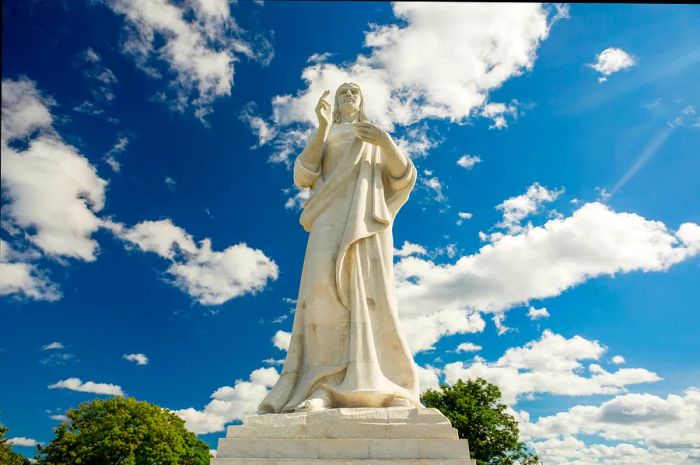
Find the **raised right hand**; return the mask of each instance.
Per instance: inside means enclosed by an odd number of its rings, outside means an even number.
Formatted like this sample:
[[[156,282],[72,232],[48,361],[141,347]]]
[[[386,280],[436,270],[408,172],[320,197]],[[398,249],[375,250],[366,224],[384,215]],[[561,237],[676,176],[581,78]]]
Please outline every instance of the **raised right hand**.
[[[327,98],[331,91],[327,90],[324,92],[319,100],[315,110],[316,115],[318,120],[319,128],[325,129],[331,125],[332,121],[331,105],[328,101]]]

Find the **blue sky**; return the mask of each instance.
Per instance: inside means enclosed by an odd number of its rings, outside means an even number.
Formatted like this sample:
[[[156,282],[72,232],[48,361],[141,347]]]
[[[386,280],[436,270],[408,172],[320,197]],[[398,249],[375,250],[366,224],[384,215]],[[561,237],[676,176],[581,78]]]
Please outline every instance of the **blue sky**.
[[[2,204],[1,261],[0,416],[19,452],[32,456],[35,442],[47,443],[65,410],[97,396],[128,395],[173,409],[214,449],[225,425],[251,414],[277,376],[291,322],[307,237],[297,220],[304,194],[293,187],[290,167],[313,123],[313,105],[322,92],[351,79],[363,87],[370,119],[391,132],[419,168],[420,180],[394,226],[397,286],[402,321],[426,387],[468,376],[483,376],[501,387],[529,444],[551,464],[691,463],[700,460],[700,344],[699,340],[700,164],[700,11],[695,5],[437,5],[323,2],[129,1],[3,2]]]

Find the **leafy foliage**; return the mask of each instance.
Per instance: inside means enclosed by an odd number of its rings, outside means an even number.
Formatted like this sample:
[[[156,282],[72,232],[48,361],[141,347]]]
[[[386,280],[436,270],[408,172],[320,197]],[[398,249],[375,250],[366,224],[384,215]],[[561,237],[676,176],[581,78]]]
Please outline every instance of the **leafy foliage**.
[[[536,465],[541,463],[538,456],[529,451],[524,443],[519,440],[519,428],[516,419],[507,412],[507,406],[501,402],[501,393],[499,388],[483,379],[479,378],[466,381],[459,380],[452,386],[442,385],[439,392],[430,389],[421,396],[421,401],[425,406],[439,409],[459,432],[459,437],[468,440],[472,459],[476,460],[478,465]]]
[[[13,451],[8,439],[5,436],[9,428],[0,425],[0,465],[30,465],[30,461],[23,456]]]
[[[184,428],[184,421],[171,412],[155,405],[130,398],[115,397],[105,400],[98,399],[82,404],[76,409],[71,409],[66,413],[68,420],[57,427],[55,431],[56,436],[50,444],[44,448],[40,447],[37,456],[37,464],[45,465],[208,465],[210,460],[209,448],[207,444],[197,439],[195,435]]]

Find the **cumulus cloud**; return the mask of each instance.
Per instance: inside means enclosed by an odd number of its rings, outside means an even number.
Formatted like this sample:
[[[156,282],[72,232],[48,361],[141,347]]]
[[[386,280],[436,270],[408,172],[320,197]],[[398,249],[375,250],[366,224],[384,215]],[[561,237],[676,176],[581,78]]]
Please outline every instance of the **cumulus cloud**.
[[[91,261],[95,259],[97,244],[90,236],[100,227],[100,220],[94,215],[103,208],[106,182],[98,176],[94,167],[75,148],[64,143],[53,129],[48,100],[42,97],[31,80],[21,79],[16,81],[2,80],[2,182],[9,201],[3,209],[4,216],[14,225],[24,230],[35,230],[33,234],[27,233],[30,241],[48,255],[59,257],[68,257]],[[26,149],[18,150],[9,145],[15,140],[27,138],[37,131],[39,135],[30,140]]]
[[[681,395],[670,394],[666,398],[644,393],[632,393],[617,396],[598,405],[579,405],[554,415],[541,417],[535,422],[521,421],[521,433],[537,449],[546,450],[548,454],[560,454],[568,449],[562,441],[581,442],[573,437],[579,435],[597,436],[609,441],[621,441],[634,442],[639,449],[629,451],[643,458],[657,458],[657,460],[635,462],[631,459],[616,461],[612,457],[623,455],[618,451],[612,451],[601,458],[590,457],[597,460],[589,463],[689,463],[679,459],[687,460],[692,456],[696,457],[700,449],[700,389],[690,388]],[[573,458],[568,458],[564,463],[574,462]],[[659,460],[664,454],[668,454],[665,460]],[[534,439],[546,439],[538,441]]]
[[[535,320],[545,318],[549,318],[550,314],[549,313],[545,307],[538,309],[533,306],[530,306],[528,312],[528,316],[531,320]]]
[[[280,350],[287,351],[289,347],[291,340],[291,333],[286,331],[278,330],[275,334],[272,339],[273,345]]]
[[[460,343],[457,347],[455,351],[458,353],[467,352],[475,352],[479,351],[483,348],[482,347],[473,343],[467,342],[463,343]]]
[[[522,226],[522,221],[526,218],[540,211],[544,204],[552,202],[560,196],[563,190],[551,190],[535,182],[533,185],[529,186],[524,194],[506,199],[495,208],[503,212],[503,218],[495,227],[503,228],[508,234],[512,234],[521,232],[532,225]],[[501,236],[502,232],[492,235],[492,240]]]
[[[66,389],[74,391],[81,392],[117,396],[123,396],[125,395],[121,387],[117,385],[104,383],[96,383],[92,381],[83,382],[78,378],[67,378],[67,379],[58,381],[58,382],[48,386],[49,389]]]
[[[437,390],[440,386],[440,382],[439,377],[441,370],[437,368],[430,365],[423,366],[417,365],[417,368],[419,379],[420,392],[424,392],[430,389]]]
[[[624,368],[610,373],[599,366],[587,377],[582,372],[584,360],[600,360],[606,349],[601,343],[577,336],[568,339],[546,330],[539,340],[532,341],[521,347],[509,348],[497,361],[490,363],[478,356],[469,366],[460,361],[444,366],[445,379],[450,385],[460,379],[481,377],[497,385],[501,389],[505,403],[513,404],[525,395],[541,393],[575,396],[599,394],[616,394],[622,392],[626,385],[657,381],[661,379],[657,374],[642,368]]]
[[[397,257],[404,257],[412,255],[427,255],[427,251],[422,245],[412,243],[408,241],[404,241],[402,247],[394,250],[394,255]]]
[[[597,79],[600,82],[605,82],[609,76],[624,69],[631,67],[636,64],[635,59],[625,51],[619,48],[613,48],[612,47],[604,50],[597,55],[594,63],[588,65],[603,75]]]
[[[457,162],[457,165],[467,170],[469,170],[473,167],[478,163],[482,161],[479,156],[473,156],[465,154],[460,157]]]
[[[192,236],[183,229],[167,220],[144,221],[132,227],[127,227],[114,223],[109,224],[110,229],[120,238],[146,252],[152,252],[171,262],[167,272],[173,279],[173,284],[203,305],[220,305],[234,298],[247,294],[254,294],[264,289],[268,282],[277,279],[278,269],[277,264],[260,250],[251,248],[244,243],[233,245],[221,251],[212,250],[211,240],[206,238],[196,243]]]
[[[128,361],[135,362],[136,364],[141,366],[146,365],[150,362],[149,361],[148,357],[144,354],[140,353],[134,353],[132,354],[123,354],[123,358]]]
[[[684,223],[675,234],[661,222],[649,220],[632,213],[618,213],[599,203],[586,203],[569,217],[549,220],[542,226],[532,227],[517,235],[505,235],[481,248],[477,253],[460,257],[455,263],[438,264],[426,258],[413,256],[403,257],[395,266],[399,310],[408,332],[414,333],[417,339],[411,342],[414,351],[429,348],[442,335],[462,332],[453,326],[443,326],[436,317],[440,314],[465,319],[476,311],[499,313],[533,300],[557,296],[566,290],[595,277],[635,271],[663,271],[678,263],[697,255],[700,251],[700,226],[693,223]],[[426,319],[435,319],[435,326],[420,325],[420,330],[408,329],[421,318],[427,324]],[[425,337],[429,334],[436,338],[430,343]]]
[[[480,113],[481,116],[492,119],[492,123],[489,127],[489,129],[502,129],[508,126],[507,117],[516,118],[518,114],[517,105],[514,103],[507,105],[503,103],[489,103],[483,107]]]
[[[335,90],[341,83],[352,81],[360,84],[366,99],[366,112],[372,121],[389,130],[399,125],[412,129],[420,122],[429,118],[439,118],[461,123],[483,112],[488,104],[488,94],[509,79],[533,68],[539,44],[548,36],[551,25],[561,15],[540,4],[502,4],[444,3],[436,4],[397,2],[392,5],[396,23],[374,25],[365,34],[365,45],[370,52],[356,56],[354,61],[341,65],[330,63],[328,55],[317,55],[301,73],[306,87],[296,93],[275,96],[272,101],[273,109],[270,124],[283,133],[279,128],[308,127],[316,122],[313,110],[320,95],[327,89]],[[425,146],[425,138],[407,136],[404,145]],[[274,161],[286,162],[286,156],[275,150]],[[503,116],[499,108],[492,107],[487,112]]]
[[[49,280],[35,265],[21,261],[22,257],[18,255],[6,241],[0,239],[0,295],[10,295],[21,296],[35,300],[55,301],[60,299],[62,295],[57,285]]]
[[[457,219],[456,223],[458,226],[462,224],[464,220],[472,219],[473,215],[473,214],[469,212],[464,212],[460,211],[459,213],[458,211],[458,221]]]
[[[625,359],[623,356],[619,355],[615,355],[611,360],[612,363],[618,365],[623,364],[625,363]]]
[[[181,111],[190,105],[195,106],[195,114],[202,120],[211,110],[211,104],[217,98],[230,95],[234,77],[234,63],[244,57],[266,64],[272,59],[273,51],[269,41],[260,35],[250,34],[240,27],[230,13],[228,1],[198,1],[186,2],[180,6],[165,0],[154,0],[146,2],[135,0],[110,0],[107,4],[117,14],[125,18],[127,36],[122,45],[123,51],[134,58],[138,66],[152,77],[161,77],[154,63],[166,63],[172,76],[169,87],[175,96],[167,98],[174,108]]]
[[[688,449],[682,450],[641,446],[625,442],[612,445],[604,444],[587,444],[581,440],[569,435],[565,435],[560,438],[552,438],[541,441],[531,441],[527,444],[535,450],[544,463],[551,463],[561,465],[637,465],[643,463],[657,463],[667,465],[686,465],[697,461],[699,449]]]
[[[8,442],[14,446],[31,447],[35,447],[39,445],[43,446],[45,444],[34,439],[25,437],[15,437],[10,439],[9,437]]]
[[[238,380],[231,386],[225,386],[218,389],[210,396],[213,400],[206,405],[202,411],[192,408],[174,410],[174,413],[184,420],[187,428],[196,434],[204,434],[223,431],[226,424],[236,420],[241,420],[256,413],[258,404],[262,401],[268,391],[277,381],[279,374],[273,367],[268,368],[260,368],[252,372],[248,381]]]
[[[95,261],[98,245],[91,235],[101,226],[101,220],[95,215],[103,208],[106,182],[98,176],[96,170],[76,148],[66,144],[54,129],[50,107],[54,104],[53,100],[41,94],[33,81],[22,78],[16,80],[2,80],[2,138],[1,142],[3,199],[3,226],[26,251],[21,254],[14,250],[9,243],[2,241],[0,294],[16,294],[39,300],[56,301],[62,296],[57,286],[49,281],[35,265],[27,262],[42,256],[37,249],[50,258],[59,260],[65,257],[89,261]]]

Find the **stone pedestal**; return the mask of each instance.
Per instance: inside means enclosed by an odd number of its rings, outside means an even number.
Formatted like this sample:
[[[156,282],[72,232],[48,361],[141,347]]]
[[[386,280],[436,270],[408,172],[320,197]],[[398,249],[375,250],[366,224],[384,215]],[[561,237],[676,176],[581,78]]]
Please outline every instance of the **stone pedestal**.
[[[429,465],[475,465],[476,461],[469,459],[468,441],[458,439],[457,430],[452,427],[448,419],[436,409],[400,408],[350,408],[332,409],[309,413],[271,414],[247,418],[243,425],[229,427],[225,438],[219,439],[216,458],[211,460],[211,465]]]

